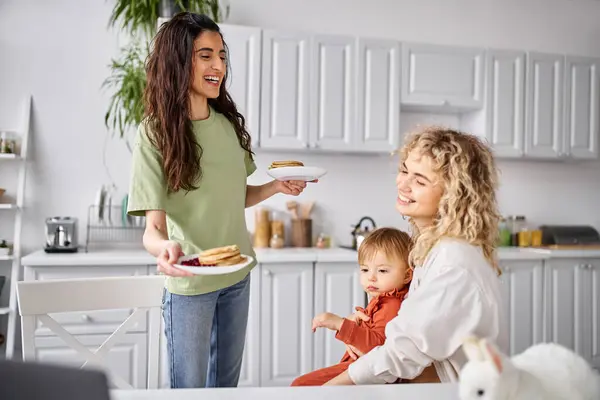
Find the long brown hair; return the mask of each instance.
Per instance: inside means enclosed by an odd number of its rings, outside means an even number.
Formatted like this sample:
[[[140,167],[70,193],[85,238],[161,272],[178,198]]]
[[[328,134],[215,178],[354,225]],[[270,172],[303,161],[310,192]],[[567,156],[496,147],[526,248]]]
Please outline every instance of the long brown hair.
[[[207,16],[188,12],[181,12],[162,25],[154,39],[152,48],[146,63],[147,84],[144,93],[145,113],[148,138],[159,151],[162,156],[163,169],[169,192],[176,192],[181,189],[188,191],[197,189],[202,173],[200,162],[203,150],[197,141],[193,132],[190,117],[189,94],[193,78],[193,66],[194,40],[205,31],[217,32],[223,37],[218,25]],[[242,148],[248,152],[251,160],[254,154],[251,149],[251,138],[246,128],[244,116],[238,112],[236,105],[226,89],[226,82],[231,67],[227,62],[227,72],[223,78],[218,97],[214,99],[208,99],[208,103],[215,111],[224,115],[232,124]],[[226,52],[227,47],[223,39]]]

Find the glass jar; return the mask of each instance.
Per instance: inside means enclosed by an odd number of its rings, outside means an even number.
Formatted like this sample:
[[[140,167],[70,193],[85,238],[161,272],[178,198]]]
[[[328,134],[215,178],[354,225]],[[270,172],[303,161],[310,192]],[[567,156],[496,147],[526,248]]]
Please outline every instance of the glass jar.
[[[508,220],[504,218],[502,218],[499,224],[499,246],[505,247],[510,246],[511,246],[511,234],[512,236],[511,228],[508,221],[512,221],[512,217],[509,217]]]
[[[273,234],[270,240],[270,247],[272,248],[279,249],[284,247],[284,239],[279,234],[275,233],[276,234]]]

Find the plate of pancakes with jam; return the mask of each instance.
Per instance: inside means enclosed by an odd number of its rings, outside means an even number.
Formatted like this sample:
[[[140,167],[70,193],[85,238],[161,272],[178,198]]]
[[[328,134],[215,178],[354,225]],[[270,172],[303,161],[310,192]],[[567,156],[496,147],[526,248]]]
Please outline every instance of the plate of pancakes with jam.
[[[308,181],[313,181],[325,175],[327,172],[324,168],[309,166],[305,166],[302,161],[292,160],[288,160],[286,161],[273,161],[269,167],[267,173],[268,175],[277,180],[284,181],[295,180]]]
[[[253,261],[253,257],[246,255],[242,255],[237,245],[226,246],[209,249],[197,254],[188,255],[180,257],[175,267],[192,273],[196,275],[221,275],[236,272],[246,267]]]

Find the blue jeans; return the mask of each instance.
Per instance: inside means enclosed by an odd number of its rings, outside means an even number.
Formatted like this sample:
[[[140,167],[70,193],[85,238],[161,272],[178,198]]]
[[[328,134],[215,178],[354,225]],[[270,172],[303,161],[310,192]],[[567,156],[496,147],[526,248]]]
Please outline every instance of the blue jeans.
[[[163,311],[171,380],[171,388],[237,387],[239,378],[245,341],[249,305],[250,273],[242,281],[228,288],[200,295],[189,296],[173,294],[165,290],[163,304]]]

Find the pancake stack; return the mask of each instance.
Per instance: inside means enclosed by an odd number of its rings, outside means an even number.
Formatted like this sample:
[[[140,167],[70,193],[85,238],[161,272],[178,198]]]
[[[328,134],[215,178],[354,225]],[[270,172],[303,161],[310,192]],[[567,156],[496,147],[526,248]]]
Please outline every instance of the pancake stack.
[[[294,160],[289,160],[285,161],[273,161],[269,167],[269,169],[272,169],[286,167],[301,167],[305,165],[302,162]]]
[[[236,245],[225,246],[211,249],[201,252],[198,257],[198,260],[201,265],[222,266],[229,266],[242,263],[246,261],[246,257],[241,255],[239,247]]]

